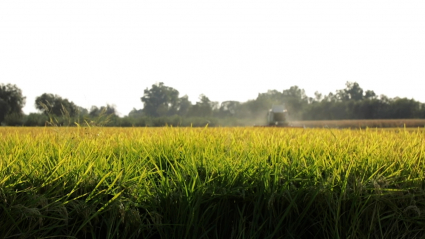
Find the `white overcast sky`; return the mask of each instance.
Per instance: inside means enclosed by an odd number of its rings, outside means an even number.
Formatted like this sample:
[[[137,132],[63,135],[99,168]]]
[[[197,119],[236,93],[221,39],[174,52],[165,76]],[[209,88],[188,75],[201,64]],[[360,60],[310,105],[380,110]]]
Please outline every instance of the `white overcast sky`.
[[[202,93],[214,101],[236,100],[243,101],[256,98],[258,93],[273,89],[281,91],[295,85],[306,90],[307,95],[313,96],[315,91],[325,94],[344,88],[347,81],[358,82],[364,90],[373,90],[379,95],[406,97],[425,102],[425,0],[396,1],[384,0],[329,1],[311,0],[248,1],[214,0],[179,1],[175,0],[136,1],[42,0],[37,1],[1,0],[0,5],[0,83],[16,84],[27,98],[24,113],[36,112],[34,105],[35,98],[44,93],[57,94],[87,108],[114,103],[121,115],[127,115],[133,107],[139,109],[144,106],[140,100],[145,89],[158,82],[176,88],[182,97],[186,93],[194,104]]]

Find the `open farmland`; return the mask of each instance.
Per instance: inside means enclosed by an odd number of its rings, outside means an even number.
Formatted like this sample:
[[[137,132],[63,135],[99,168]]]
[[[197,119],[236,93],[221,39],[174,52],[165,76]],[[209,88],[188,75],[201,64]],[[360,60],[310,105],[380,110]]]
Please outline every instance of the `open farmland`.
[[[366,130],[263,128],[15,128],[2,127],[0,133],[0,238],[42,238],[50,236],[76,238],[315,238],[423,238],[425,234],[425,183],[424,179],[425,153],[425,132],[400,129],[396,131]]]
[[[371,119],[367,120],[328,120],[306,121],[294,121],[290,122],[291,125],[299,127],[320,128],[354,128],[352,129],[359,128],[405,128],[403,127],[412,128],[425,128],[425,119]]]

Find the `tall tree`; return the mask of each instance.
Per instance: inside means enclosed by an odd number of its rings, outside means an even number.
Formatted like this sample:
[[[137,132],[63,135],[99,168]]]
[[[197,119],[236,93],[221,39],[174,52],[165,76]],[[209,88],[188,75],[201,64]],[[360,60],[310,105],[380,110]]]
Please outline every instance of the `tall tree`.
[[[35,103],[36,108],[46,114],[52,114],[58,116],[69,115],[67,116],[73,117],[77,115],[78,113],[78,109],[79,107],[75,105],[71,100],[71,103],[68,99],[64,99],[58,95],[56,95],[48,93],[44,93],[36,98]]]
[[[137,110],[139,109],[134,108],[129,112],[128,116],[134,118],[142,117],[144,114],[143,115],[143,110],[141,109]]]
[[[177,113],[179,97],[179,92],[175,89],[171,87],[165,86],[163,82],[157,84],[153,84],[151,89],[146,88],[144,91],[144,96],[140,98],[144,105],[143,111],[147,115],[155,117],[161,116],[172,115]]]
[[[90,110],[89,115],[93,117],[97,117],[103,115],[107,116],[112,115],[116,115],[116,110],[114,105],[111,105],[107,104],[106,106],[102,106],[99,108],[96,106],[92,106]]]
[[[15,85],[9,84],[0,84],[0,123],[4,121],[5,117],[9,114],[14,114],[22,116],[23,114],[22,110],[23,106],[24,108],[26,96],[25,98],[22,94],[22,90]]]
[[[199,101],[194,105],[190,108],[189,114],[190,116],[201,117],[208,117],[212,116],[213,110],[214,110],[217,108],[218,104],[219,103],[211,101],[208,97],[202,94],[199,97]]]
[[[185,96],[179,98],[178,106],[177,110],[177,114],[181,116],[186,116],[188,113],[192,105],[187,95],[183,95]]]
[[[307,104],[308,104],[309,100],[305,93],[305,89],[301,89],[297,86],[291,86],[288,90],[283,90],[282,95],[282,100],[290,113],[290,117],[293,119],[297,119],[301,120],[302,116],[303,110]]]
[[[222,102],[220,107],[219,110],[219,116],[224,117],[234,116],[238,113],[238,109],[241,104],[240,102],[236,101],[226,101]]]
[[[346,101],[351,100],[358,101],[363,99],[363,90],[359,85],[357,82],[346,82],[346,88],[342,90],[338,90],[337,93],[338,96],[341,101]],[[368,94],[372,94],[372,92],[368,92]],[[370,95],[367,96],[370,97]]]
[[[284,104],[282,97],[282,93],[276,90],[269,90],[265,93],[259,93],[256,99],[252,101],[248,101],[247,103],[252,115],[264,115],[265,118],[266,113],[272,106],[273,105],[279,105]]]
[[[391,108],[391,113],[390,117],[394,119],[409,118],[413,118],[418,117],[420,110],[420,103],[414,100],[415,99],[400,98],[396,97],[390,104]]]
[[[0,98],[0,123],[3,122],[7,114],[9,113],[10,107],[7,102],[3,99]]]
[[[364,98],[367,99],[376,99],[377,97],[374,91],[368,90],[365,92]]]

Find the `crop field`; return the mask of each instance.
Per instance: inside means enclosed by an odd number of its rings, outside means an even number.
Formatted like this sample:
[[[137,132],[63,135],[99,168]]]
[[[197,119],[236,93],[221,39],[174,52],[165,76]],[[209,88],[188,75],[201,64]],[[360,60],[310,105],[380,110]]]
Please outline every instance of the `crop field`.
[[[291,125],[299,127],[318,128],[350,128],[354,129],[359,128],[405,128],[403,127],[412,128],[425,128],[425,119],[372,119],[370,120],[328,120],[306,121],[292,121]]]
[[[384,238],[425,238],[425,130],[415,130],[341,129],[267,128],[171,128],[122,128],[76,127],[14,128],[0,127],[0,238]]]

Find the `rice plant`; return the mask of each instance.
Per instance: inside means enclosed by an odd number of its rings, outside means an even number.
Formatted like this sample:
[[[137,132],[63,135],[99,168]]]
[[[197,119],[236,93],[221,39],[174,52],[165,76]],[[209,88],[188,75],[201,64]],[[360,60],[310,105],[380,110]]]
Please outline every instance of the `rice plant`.
[[[2,127],[0,131],[0,238],[45,238],[49,237],[70,238],[420,238],[425,237],[425,194],[424,190],[425,132],[401,129],[384,131],[375,129],[355,130],[320,129],[258,128],[105,128],[98,127],[12,128]]]

